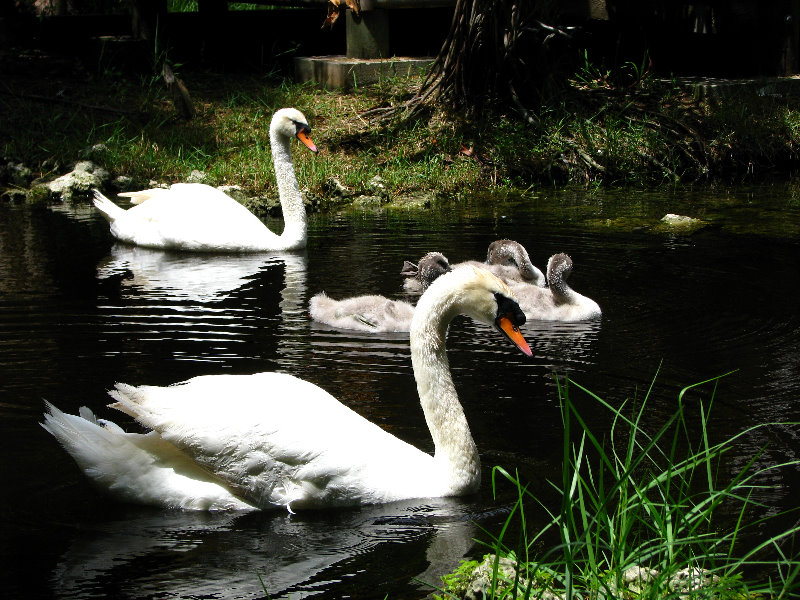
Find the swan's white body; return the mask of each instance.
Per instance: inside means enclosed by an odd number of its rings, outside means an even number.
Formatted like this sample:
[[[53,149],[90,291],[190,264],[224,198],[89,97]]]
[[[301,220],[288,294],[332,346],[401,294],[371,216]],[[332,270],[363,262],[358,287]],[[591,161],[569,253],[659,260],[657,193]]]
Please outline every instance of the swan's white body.
[[[567,281],[572,269],[572,260],[565,254],[561,253],[553,256],[548,260],[547,275],[549,287],[545,288],[519,282],[511,282],[510,285],[528,319],[566,322],[590,320],[601,316],[601,310],[597,302],[575,291],[568,285]]]
[[[314,296],[309,303],[309,311],[312,319],[336,328],[369,332],[409,332],[415,309],[411,303],[401,300],[392,300],[380,295],[365,295],[338,300],[332,299],[323,292]],[[417,265],[406,261],[402,272],[404,276],[417,281],[424,291],[438,277],[451,269],[446,257],[437,252],[430,252],[421,258]]]
[[[88,477],[102,488],[126,500],[162,506],[196,509],[306,508],[380,503],[409,498],[453,496],[474,492],[480,485],[480,460],[450,375],[445,346],[448,323],[459,312],[495,325],[527,354],[531,352],[516,327],[525,320],[508,287],[489,273],[476,269],[464,269],[440,277],[420,299],[410,334],[412,361],[420,402],[436,448],[432,457],[366,420],[315,385],[286,374],[273,374],[201,376],[171,387],[117,385],[110,393],[117,402],[112,405],[154,431],[146,435],[128,434],[112,423],[97,420],[85,409],[80,416],[66,415],[51,406],[42,425],[60,441]]]
[[[508,284],[517,283],[526,283],[542,287],[546,287],[546,280],[544,274],[536,267],[532,263],[526,249],[516,241],[505,239],[501,239],[491,243],[488,248],[486,261],[482,263],[478,261],[470,260],[455,264],[452,268],[459,268],[465,266],[471,266],[486,269]],[[416,279],[405,279],[404,284],[405,290],[410,293],[421,293],[425,287]]]
[[[306,246],[306,215],[304,202],[296,179],[289,141],[296,136],[316,153],[316,148],[308,137],[309,128],[304,116],[298,110],[287,108],[276,112],[271,122],[270,137],[275,172],[285,225],[282,235],[277,235],[241,204],[218,189],[204,184],[175,184],[168,188],[159,188],[119,194],[130,197],[134,207],[124,210],[96,190],[94,204],[109,222],[112,235],[121,241],[146,247],[211,252],[254,252],[295,250]]]

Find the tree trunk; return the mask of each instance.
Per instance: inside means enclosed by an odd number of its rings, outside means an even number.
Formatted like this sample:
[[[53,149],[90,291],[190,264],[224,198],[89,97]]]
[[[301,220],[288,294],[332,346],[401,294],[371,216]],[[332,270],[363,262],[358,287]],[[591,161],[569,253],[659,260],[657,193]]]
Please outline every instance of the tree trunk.
[[[454,108],[472,110],[503,109],[513,106],[526,112],[530,108],[537,106],[562,77],[559,44],[569,38],[568,30],[547,24],[558,14],[558,2],[554,0],[457,0],[449,33],[420,92],[406,107],[415,108],[430,101],[442,102]]]

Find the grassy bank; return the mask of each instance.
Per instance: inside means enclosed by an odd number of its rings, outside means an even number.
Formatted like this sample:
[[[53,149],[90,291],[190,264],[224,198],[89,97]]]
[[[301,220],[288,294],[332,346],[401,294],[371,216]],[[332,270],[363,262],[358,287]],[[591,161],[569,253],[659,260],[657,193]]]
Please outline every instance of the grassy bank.
[[[676,411],[656,432],[648,432],[642,424],[647,408],[647,397],[615,406],[567,379],[559,381],[564,433],[561,480],[550,482],[555,501],[545,499],[545,490],[520,480],[516,474],[495,467],[494,487],[512,484],[518,496],[501,531],[484,532],[488,554],[483,562],[467,561],[445,578],[440,598],[538,598],[550,600],[572,598],[618,600],[637,598],[665,598],[734,600],[795,598],[800,590],[797,508],[781,515],[768,506],[772,493],[780,494],[782,470],[795,471],[799,461],[788,459],[782,464],[760,465],[760,450],[743,464],[732,465],[725,455],[746,437],[776,429],[797,427],[798,423],[774,423],[755,426],[723,441],[714,441],[711,411],[718,382],[718,377],[680,390]],[[579,412],[569,395],[583,392],[608,410],[611,427],[603,437],[595,433]]]
[[[379,175],[387,198],[421,195],[452,196],[474,189],[510,188],[577,183],[592,185],[654,185],[789,177],[798,165],[800,140],[800,81],[790,80],[713,87],[650,79],[623,89],[608,86],[588,68],[577,75],[565,93],[525,123],[511,112],[472,118],[431,107],[413,119],[379,122],[361,117],[367,109],[403,101],[419,86],[420,80],[388,80],[344,94],[264,77],[193,72],[182,73],[198,114],[189,122],[178,117],[160,77],[90,72],[71,61],[53,63],[31,54],[26,65],[12,73],[0,92],[0,157],[25,163],[37,177],[57,175],[88,154],[113,174],[131,176],[135,187],[185,180],[194,169],[204,172],[212,185],[240,185],[250,197],[276,198],[268,137],[269,120],[274,109],[290,105],[301,109],[308,117],[321,152],[316,158],[298,151],[296,161],[300,182],[324,209],[334,199],[335,180],[355,195],[375,193],[369,182]],[[86,149],[103,143],[102,151],[93,154]]]

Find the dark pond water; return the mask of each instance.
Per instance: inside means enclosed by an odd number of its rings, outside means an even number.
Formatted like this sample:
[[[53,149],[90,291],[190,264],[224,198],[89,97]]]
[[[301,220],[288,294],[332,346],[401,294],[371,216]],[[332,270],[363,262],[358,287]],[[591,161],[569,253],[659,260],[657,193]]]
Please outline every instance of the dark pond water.
[[[104,222],[89,208],[0,207],[0,434],[3,487],[0,590],[9,598],[265,598],[260,577],[271,598],[412,598],[425,596],[441,574],[482,551],[472,538],[487,539],[480,529],[497,530],[514,498],[502,485],[493,499],[487,475],[494,464],[517,470],[544,494],[559,470],[562,429],[554,373],[566,375],[616,405],[646,390],[658,371],[645,424],[656,429],[674,409],[682,386],[737,369],[719,384],[711,431],[721,438],[757,422],[800,420],[800,312],[796,293],[800,268],[800,193],[789,185],[751,189],[670,193],[557,192],[423,213],[397,211],[313,217],[306,254],[241,257],[190,256],[113,245]],[[401,298],[400,266],[436,249],[453,261],[484,257],[489,242],[505,236],[522,242],[541,269],[550,255],[564,250],[574,258],[573,288],[597,300],[605,313],[599,322],[576,324],[531,322],[524,328],[535,354],[529,360],[490,331],[462,317],[453,323],[448,340],[453,374],[484,463],[484,485],[478,496],[453,500],[419,500],[373,507],[290,515],[280,511],[245,515],[185,513],[117,504],[93,490],[58,444],[39,427],[45,398],[70,413],[84,405],[134,431],[137,425],[109,408],[106,390],[116,382],[165,385],[197,375],[275,370],[296,374],[321,386],[365,416],[418,447],[431,450],[431,442],[417,402],[406,335],[346,333],[310,323],[307,300],[321,289],[336,297],[373,292]],[[734,471],[766,443],[762,464],[796,458],[800,445],[797,428],[778,427],[742,438],[724,467]],[[773,477],[778,488],[764,497],[768,512],[794,506],[800,490],[800,475],[792,470]],[[691,234],[660,229],[657,221],[668,212],[703,218],[711,225]],[[602,431],[604,414],[589,397],[577,395],[581,411]]]

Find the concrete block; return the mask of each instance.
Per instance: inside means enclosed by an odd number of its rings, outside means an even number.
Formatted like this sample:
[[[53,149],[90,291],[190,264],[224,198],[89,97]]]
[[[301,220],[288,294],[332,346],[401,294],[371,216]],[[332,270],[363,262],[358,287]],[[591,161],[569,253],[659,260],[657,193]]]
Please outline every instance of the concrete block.
[[[372,84],[383,78],[406,77],[426,71],[433,62],[433,58],[427,57],[420,58],[398,57],[383,59],[360,59],[343,56],[316,56],[314,57],[298,57],[294,58],[295,76],[296,80],[300,82],[314,81],[326,89],[335,89],[346,91],[358,86]]]

